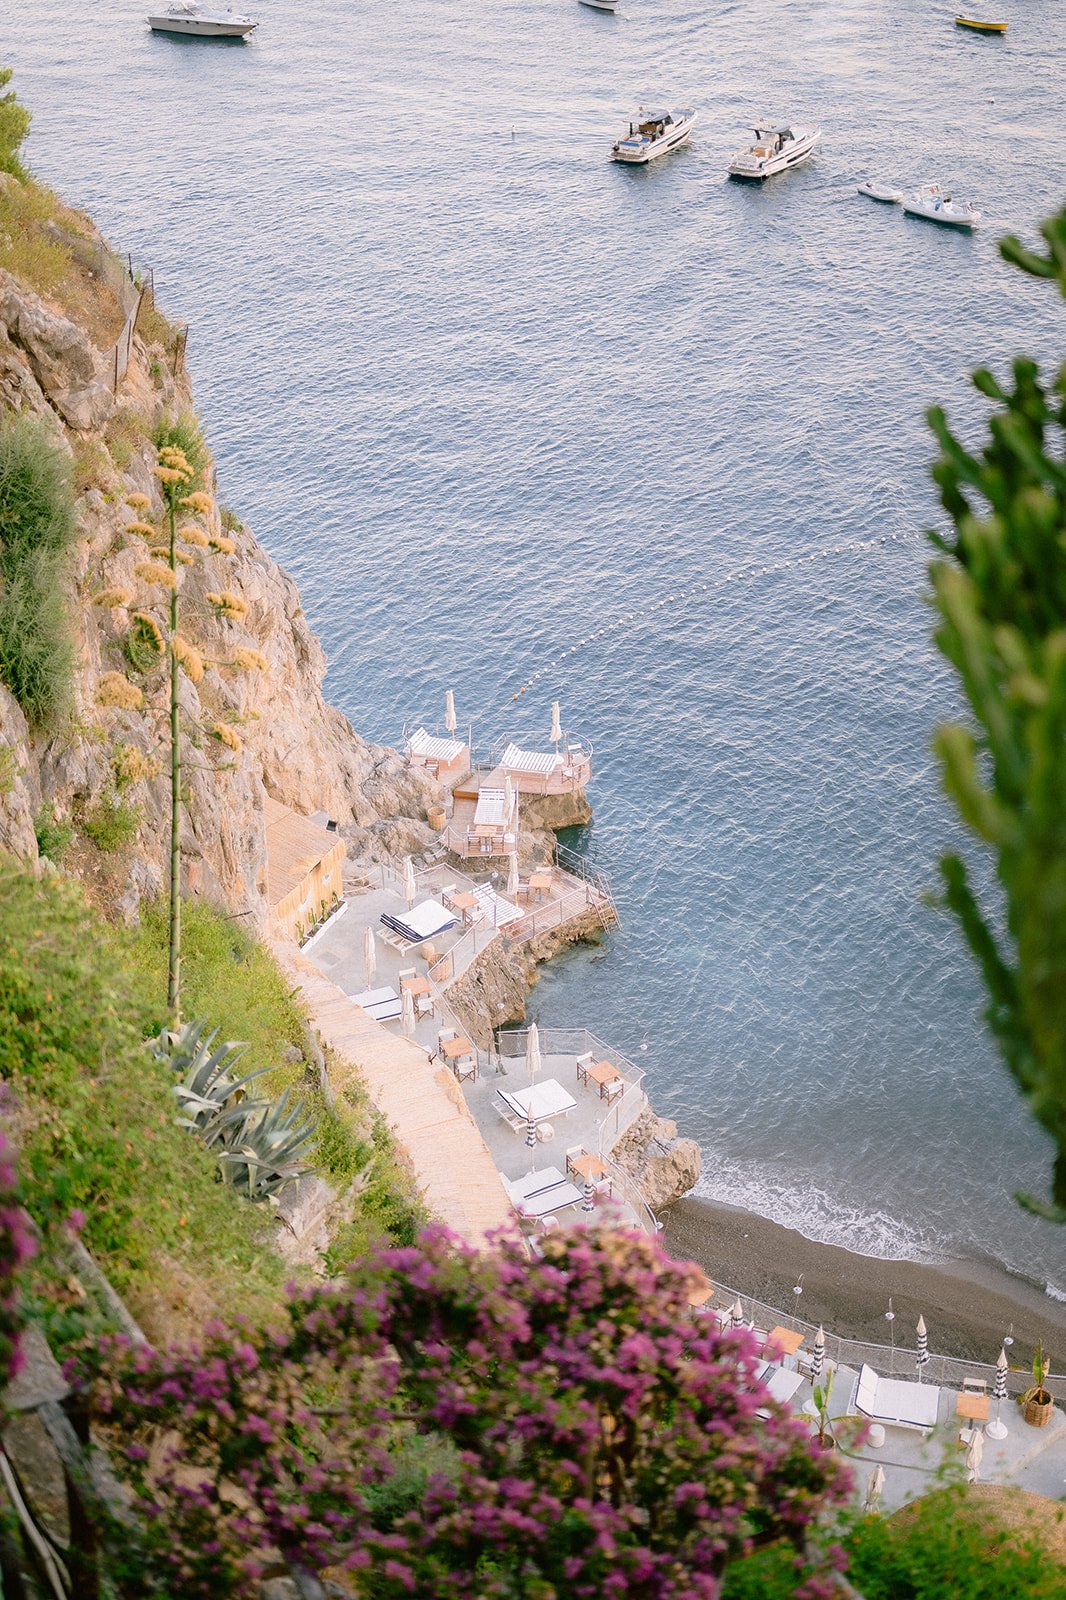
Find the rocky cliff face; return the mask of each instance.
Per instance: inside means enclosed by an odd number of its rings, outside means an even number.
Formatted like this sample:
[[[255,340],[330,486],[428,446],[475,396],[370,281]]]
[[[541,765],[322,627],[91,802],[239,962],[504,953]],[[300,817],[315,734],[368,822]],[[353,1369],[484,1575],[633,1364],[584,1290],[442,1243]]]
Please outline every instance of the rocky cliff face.
[[[104,795],[116,794],[140,816],[135,840],[105,866],[103,889],[128,913],[163,884],[169,802],[164,673],[139,679],[146,703],[135,711],[107,704],[100,685],[105,674],[124,667],[123,649],[133,611],[154,609],[138,570],[149,558],[149,543],[130,524],[162,521],[153,434],[193,409],[187,379],[175,373],[163,319],[150,308],[135,334],[128,371],[114,393],[107,336],[115,333],[105,278],[87,274],[86,316],[75,319],[8,272],[0,272],[0,417],[14,413],[38,417],[73,459],[79,531],[70,570],[68,599],[78,658],[72,715],[46,731],[31,729],[8,690],[0,687],[0,847],[32,860],[37,854],[34,821],[44,806],[74,826]],[[365,742],[323,697],[324,654],[306,622],[295,585],[245,529],[226,517],[231,551],[211,552],[183,570],[181,603],[205,660],[200,681],[182,675],[186,809],[183,867],[185,889],[264,923],[265,912],[264,792],[302,812],[327,811],[345,831],[351,853],[375,859],[400,847],[418,852],[435,839],[425,822],[427,807],[442,799],[436,782],[409,767],[393,750]],[[240,598],[240,615],[221,618],[205,597],[226,589]],[[261,670],[231,671],[222,666],[245,648],[266,659]],[[129,494],[149,496],[150,509],[131,510]],[[211,734],[221,725],[234,733],[227,745]],[[79,250],[94,240],[79,229]],[[208,532],[221,532],[215,510]]]
[[[652,1211],[657,1213],[679,1199],[692,1188],[700,1176],[702,1163],[699,1146],[695,1140],[678,1137],[676,1122],[659,1117],[650,1107],[642,1112],[612,1151],[613,1158],[637,1179]]]

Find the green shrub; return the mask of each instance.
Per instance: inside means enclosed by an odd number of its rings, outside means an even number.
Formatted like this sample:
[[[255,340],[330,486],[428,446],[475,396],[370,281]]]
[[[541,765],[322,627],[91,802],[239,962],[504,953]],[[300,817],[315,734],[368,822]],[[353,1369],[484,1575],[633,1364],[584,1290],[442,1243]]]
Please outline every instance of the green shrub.
[[[76,527],[70,461],[41,424],[27,418],[0,424],[0,674],[32,724],[47,724],[68,707],[74,666],[74,647],[63,594],[66,561]]]
[[[10,859],[0,855],[0,1076],[15,1090],[22,1143],[20,1162],[28,1209],[43,1227],[61,1223],[75,1207],[85,1213],[84,1240],[120,1289],[133,1291],[134,1305],[151,1307],[154,1295],[171,1295],[173,1273],[181,1271],[211,1308],[271,1311],[281,1284],[282,1264],[262,1239],[261,1211],[242,1202],[230,1186],[216,1183],[214,1158],[176,1124],[172,1073],[145,1048],[145,1020],[154,1009],[121,930],[110,927],[91,910],[77,885],[58,879],[37,879]]]
[[[39,852],[54,862],[60,862],[72,842],[74,830],[71,824],[57,819],[53,802],[43,802],[34,816],[34,828]]]
[[[21,105],[13,91],[0,95],[0,169],[20,179],[25,177],[25,170],[19,158],[19,150],[29,131],[31,115],[27,109]],[[0,89],[4,89],[12,77],[12,69],[0,67]]]
[[[101,851],[111,853],[133,841],[136,836],[142,815],[139,808],[121,800],[116,794],[104,794],[94,805],[81,812],[78,818],[80,832]]]

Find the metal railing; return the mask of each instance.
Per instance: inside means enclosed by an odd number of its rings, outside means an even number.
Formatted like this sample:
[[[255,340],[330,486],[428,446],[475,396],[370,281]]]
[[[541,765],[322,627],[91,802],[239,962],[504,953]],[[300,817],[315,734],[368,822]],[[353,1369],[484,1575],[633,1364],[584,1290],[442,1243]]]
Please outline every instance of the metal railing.
[[[528,942],[539,934],[558,927],[587,910],[596,903],[587,884],[558,898],[550,900],[530,911],[523,914],[520,920],[513,921],[506,926],[506,937],[509,944],[522,944]]]
[[[588,1054],[610,1062],[629,1086],[640,1089],[646,1073],[620,1051],[604,1042],[586,1028],[549,1027],[537,1027],[542,1056],[559,1056],[576,1058]],[[516,1059],[526,1055],[529,1028],[501,1029],[496,1036],[496,1052],[504,1059]]]
[[[606,874],[591,864],[587,858],[563,845],[556,838],[553,849],[553,859],[556,866],[562,871],[587,883],[595,893],[603,927],[606,929],[620,921],[609,878]]]
[[[465,973],[481,953],[500,936],[501,929],[486,921],[481,921],[466,929],[459,939],[427,968],[427,975],[431,983],[438,989],[445,988]]]

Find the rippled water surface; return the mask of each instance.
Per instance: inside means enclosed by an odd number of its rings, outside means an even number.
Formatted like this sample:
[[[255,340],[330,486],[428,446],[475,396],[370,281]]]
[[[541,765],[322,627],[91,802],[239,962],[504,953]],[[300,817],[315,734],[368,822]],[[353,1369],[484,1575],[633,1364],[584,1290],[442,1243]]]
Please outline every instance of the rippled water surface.
[[[1001,363],[1017,350],[1062,357],[1062,302],[999,262],[993,236],[958,237],[857,198],[856,178],[940,179],[1002,226],[1030,233],[1066,191],[1061,10],[1052,0],[1004,0],[1006,39],[965,36],[930,2],[705,5],[629,0],[613,18],[565,0],[514,3],[263,0],[255,41],[238,47],[152,36],[137,5],[15,0],[3,49],[36,116],[30,156],[40,174],[93,212],[116,245],[154,269],[162,302],[191,322],[189,353],[225,496],[296,576],[331,661],[329,689],[363,733],[395,742],[406,718],[437,716],[448,685],[485,742],[508,730],[547,732],[550,700],[596,745],[595,822],[586,844],[614,878],[624,926],[599,953],[577,953],[546,974],[534,1000],[541,1021],[584,1022],[646,1064],[654,1101],[704,1146],[704,1189],[857,1249],[888,1255],[986,1254],[1066,1286],[1066,1240],[1013,1205],[1012,1188],[1043,1185],[1049,1149],[1024,1114],[977,1021],[980,993],[952,925],[919,902],[953,828],[930,765],[929,734],[954,694],[929,645],[920,529],[935,517],[923,407],[940,400],[964,429],[978,425],[964,375],[979,358]],[[825,144],[812,164],[757,191],[727,184],[723,170],[752,116],[821,122]],[[611,166],[607,146],[639,102],[699,107],[692,145],[646,170]]]

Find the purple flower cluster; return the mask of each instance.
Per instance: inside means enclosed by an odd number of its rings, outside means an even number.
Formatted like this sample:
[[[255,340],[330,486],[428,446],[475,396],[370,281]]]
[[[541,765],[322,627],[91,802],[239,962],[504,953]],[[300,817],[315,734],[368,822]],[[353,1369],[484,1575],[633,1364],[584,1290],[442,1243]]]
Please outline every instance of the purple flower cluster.
[[[383,1249],[351,1266],[341,1281],[291,1292],[287,1328],[266,1332],[210,1326],[201,1348],[156,1352],[110,1340],[79,1369],[95,1413],[130,1444],[122,1468],[141,1515],[137,1581],[190,1597],[251,1594],[258,1579],[288,1563],[343,1578],[353,1594],[383,1600],[522,1596],[675,1600],[717,1596],[725,1566],[761,1544],[786,1538],[800,1550],[816,1518],[847,1495],[849,1474],[754,1381],[755,1355],[748,1335],[722,1333],[689,1312],[690,1274],[643,1236],[606,1229],[552,1235],[542,1261],[529,1261],[519,1242],[501,1238],[492,1253],[478,1255],[436,1229],[408,1249]]]
[[[23,1365],[20,1344],[21,1317],[18,1278],[22,1265],[34,1255],[36,1247],[27,1216],[19,1204],[15,1167],[10,1147],[4,1135],[0,1132],[0,1389],[16,1375]]]

